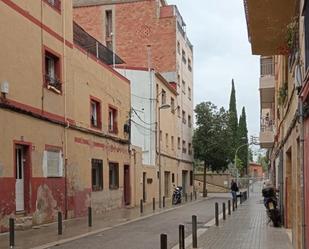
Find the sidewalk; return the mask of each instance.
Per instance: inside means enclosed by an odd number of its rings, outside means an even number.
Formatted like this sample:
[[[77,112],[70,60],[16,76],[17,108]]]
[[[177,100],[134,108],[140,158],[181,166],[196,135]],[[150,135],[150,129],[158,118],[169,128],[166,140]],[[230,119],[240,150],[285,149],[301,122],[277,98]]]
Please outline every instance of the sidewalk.
[[[184,205],[188,205],[191,203],[195,203],[200,200],[190,202],[190,198],[188,198],[188,202],[182,205],[172,206],[170,198],[166,200],[166,208],[159,210],[157,202],[155,213],[152,209],[152,204],[145,205],[143,214],[140,213],[140,207],[119,209],[110,211],[102,215],[93,217],[93,226],[89,228],[87,217],[67,220],[63,221],[63,235],[57,235],[57,223],[46,224],[28,230],[15,232],[15,249],[40,248],[45,248],[48,246],[40,247],[43,245],[53,246],[61,241],[74,239],[104,231],[117,226],[154,215],[174,209],[178,208]],[[4,234],[0,234],[0,249],[9,248],[9,238],[8,233]]]
[[[287,233],[284,228],[274,228],[271,223],[267,224],[268,221],[260,192],[260,191],[254,193],[250,192],[250,198],[242,204],[238,206],[238,208],[231,216],[227,215],[226,221],[220,220],[219,227],[213,226],[210,228],[198,238],[198,248],[213,249],[293,249]],[[259,191],[259,188],[255,189]],[[192,248],[191,246],[187,248]]]

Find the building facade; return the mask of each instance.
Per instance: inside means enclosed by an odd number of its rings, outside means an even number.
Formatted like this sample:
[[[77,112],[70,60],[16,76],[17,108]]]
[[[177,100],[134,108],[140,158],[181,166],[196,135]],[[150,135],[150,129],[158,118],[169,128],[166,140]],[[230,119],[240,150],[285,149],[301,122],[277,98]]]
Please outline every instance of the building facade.
[[[6,231],[9,217],[25,217],[29,226],[54,221],[58,211],[62,211],[66,218],[85,216],[90,205],[96,213],[128,205],[134,205],[132,198],[134,191],[133,171],[129,148],[129,134],[126,128],[130,117],[130,81],[109,66],[112,62],[119,63],[121,59],[109,51],[98,41],[73,22],[73,14],[72,1],[35,1],[37,2],[5,0],[0,2],[0,32],[2,39],[0,66],[0,83],[1,87],[0,112],[0,231]]]
[[[261,55],[261,70],[260,87],[261,109],[261,122],[260,141],[261,147],[267,149],[270,161],[270,171],[272,179],[279,191],[280,207],[283,225],[292,231],[293,248],[309,248],[309,237],[308,227],[309,221],[308,196],[308,150],[308,73],[307,66],[309,61],[308,53],[309,45],[308,41],[309,35],[309,7],[307,1],[300,1],[288,0],[283,2],[271,1],[263,1],[263,4],[250,0],[245,0],[245,7],[249,38],[252,48],[252,54]]]
[[[166,164],[172,165],[177,161],[175,166],[180,173],[174,176],[174,184],[183,185],[186,191],[191,191],[190,182],[190,172],[192,171],[193,159],[192,145],[193,123],[193,48],[185,32],[185,24],[176,6],[167,4],[166,1],[144,0],[132,1],[128,0],[122,1],[98,0],[75,0],[74,5],[74,17],[82,27],[121,57],[125,63],[121,66],[123,75],[130,75],[138,81],[145,84],[154,81],[158,74],[167,82],[176,89],[177,94],[174,99],[176,123],[174,129],[177,134],[172,135],[167,131],[162,131],[162,141],[174,139],[175,151],[170,151],[176,158],[169,162],[170,158],[166,157]],[[147,113],[146,110],[155,108],[151,100],[147,102],[148,97],[157,99],[154,93],[160,93],[153,85],[149,86],[132,88],[132,105],[138,106],[136,111],[145,118],[146,124],[147,129],[153,130],[154,127],[148,127],[147,123],[157,122],[158,116],[153,117],[154,113]],[[155,141],[153,131],[147,138],[138,135],[135,129],[139,118],[133,117],[132,131],[137,137],[132,137],[132,141],[139,139],[139,144],[133,144],[142,148],[143,163],[151,165],[155,161],[158,167],[158,151],[154,153],[158,148],[158,143],[153,147]],[[168,171],[165,179],[173,178],[172,172],[168,178]],[[143,93],[146,99],[137,98]],[[167,112],[161,109],[162,117]],[[162,126],[166,121],[165,117],[162,121]],[[135,76],[130,71],[133,67]],[[143,181],[148,177],[142,177]],[[140,78],[136,79],[138,73]],[[167,189],[166,193],[171,192]]]

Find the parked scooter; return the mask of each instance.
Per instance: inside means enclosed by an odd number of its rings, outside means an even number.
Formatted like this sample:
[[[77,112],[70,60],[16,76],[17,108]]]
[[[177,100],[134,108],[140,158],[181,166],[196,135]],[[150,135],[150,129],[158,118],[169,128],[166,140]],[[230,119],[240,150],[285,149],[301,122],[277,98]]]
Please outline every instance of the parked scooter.
[[[281,224],[281,219],[280,212],[278,208],[278,201],[274,187],[269,186],[264,188],[263,188],[262,192],[264,199],[264,204],[267,210],[267,214],[269,218],[273,223],[274,227],[279,227]]]
[[[177,186],[174,190],[173,194],[172,203],[173,205],[180,204],[182,200],[183,193],[182,192],[182,188],[181,186]]]

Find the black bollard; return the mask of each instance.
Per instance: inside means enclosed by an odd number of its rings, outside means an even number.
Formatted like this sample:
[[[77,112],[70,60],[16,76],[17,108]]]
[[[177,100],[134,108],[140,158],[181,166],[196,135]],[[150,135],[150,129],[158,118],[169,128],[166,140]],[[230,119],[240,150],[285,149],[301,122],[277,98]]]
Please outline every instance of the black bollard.
[[[194,215],[192,217],[192,244],[193,248],[197,248],[197,217],[198,216]]]
[[[197,199],[197,191],[194,191],[195,199],[196,201]]]
[[[14,225],[15,221],[14,218],[10,218],[9,221],[9,240],[10,248],[13,248],[15,245],[15,223]]]
[[[185,249],[185,236],[184,225],[179,225],[179,249]]]
[[[88,227],[92,227],[92,208],[90,207],[88,207]]]
[[[189,201],[188,200],[188,196],[186,192],[185,194],[185,202]]]
[[[223,220],[226,220],[226,207],[224,201],[222,204],[223,218]]]
[[[163,208],[165,208],[165,196],[163,196]]]
[[[233,198],[232,203],[232,209],[234,213],[235,210],[235,200]]]
[[[62,212],[58,212],[58,235],[62,235]]]
[[[236,197],[235,205],[235,209],[237,209],[238,203],[238,199]]]
[[[143,200],[141,198],[140,203],[140,212],[142,215],[143,211]]]
[[[243,194],[244,193],[240,192],[240,204],[242,204],[243,200]]]
[[[219,209],[217,201],[215,204],[215,222],[216,226],[219,226]]]
[[[190,195],[190,199],[192,203],[193,197],[193,193],[191,191]]]
[[[160,237],[160,249],[167,249],[167,235],[165,234],[161,234]]]
[[[228,215],[231,215],[231,202],[232,201],[228,200]]]
[[[153,211],[155,211],[155,205],[156,207],[155,202],[155,198],[153,198]]]

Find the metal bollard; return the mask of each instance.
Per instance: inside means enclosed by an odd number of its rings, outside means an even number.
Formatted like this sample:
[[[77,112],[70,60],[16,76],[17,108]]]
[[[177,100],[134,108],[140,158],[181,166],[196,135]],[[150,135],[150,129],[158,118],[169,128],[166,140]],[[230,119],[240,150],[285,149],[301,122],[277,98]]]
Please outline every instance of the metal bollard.
[[[238,201],[236,197],[235,205],[235,209],[237,209]]]
[[[88,207],[88,227],[92,227],[92,208],[90,207]]]
[[[155,205],[156,207],[155,202],[155,198],[153,198],[153,211],[155,211]]]
[[[184,225],[179,225],[179,249],[185,249],[185,236]]]
[[[185,194],[185,202],[189,201],[188,200],[188,196],[186,192]]]
[[[232,209],[234,213],[235,210],[235,200],[233,198],[232,203]]]
[[[193,197],[193,193],[191,191],[190,195],[190,199],[192,203]]]
[[[217,201],[215,204],[215,222],[216,226],[219,226],[219,207]]]
[[[228,215],[231,215],[231,202],[232,201],[228,200]]]
[[[141,198],[140,203],[140,213],[143,213],[143,200]]]
[[[58,235],[62,235],[62,213],[60,212],[58,212]]]
[[[197,217],[198,216],[194,215],[192,217],[192,244],[193,248],[197,248]]]
[[[15,245],[15,222],[14,218],[10,218],[9,221],[9,240],[10,248],[13,248]]]
[[[165,234],[161,234],[160,237],[160,249],[167,249],[167,235]]]
[[[165,196],[163,196],[163,208],[165,208]]]
[[[226,209],[225,202],[222,203],[223,216],[223,220],[226,220]]]
[[[194,191],[195,199],[196,201],[197,199],[197,191]]]
[[[240,204],[242,204],[243,200],[243,194],[244,193],[240,192]]]

